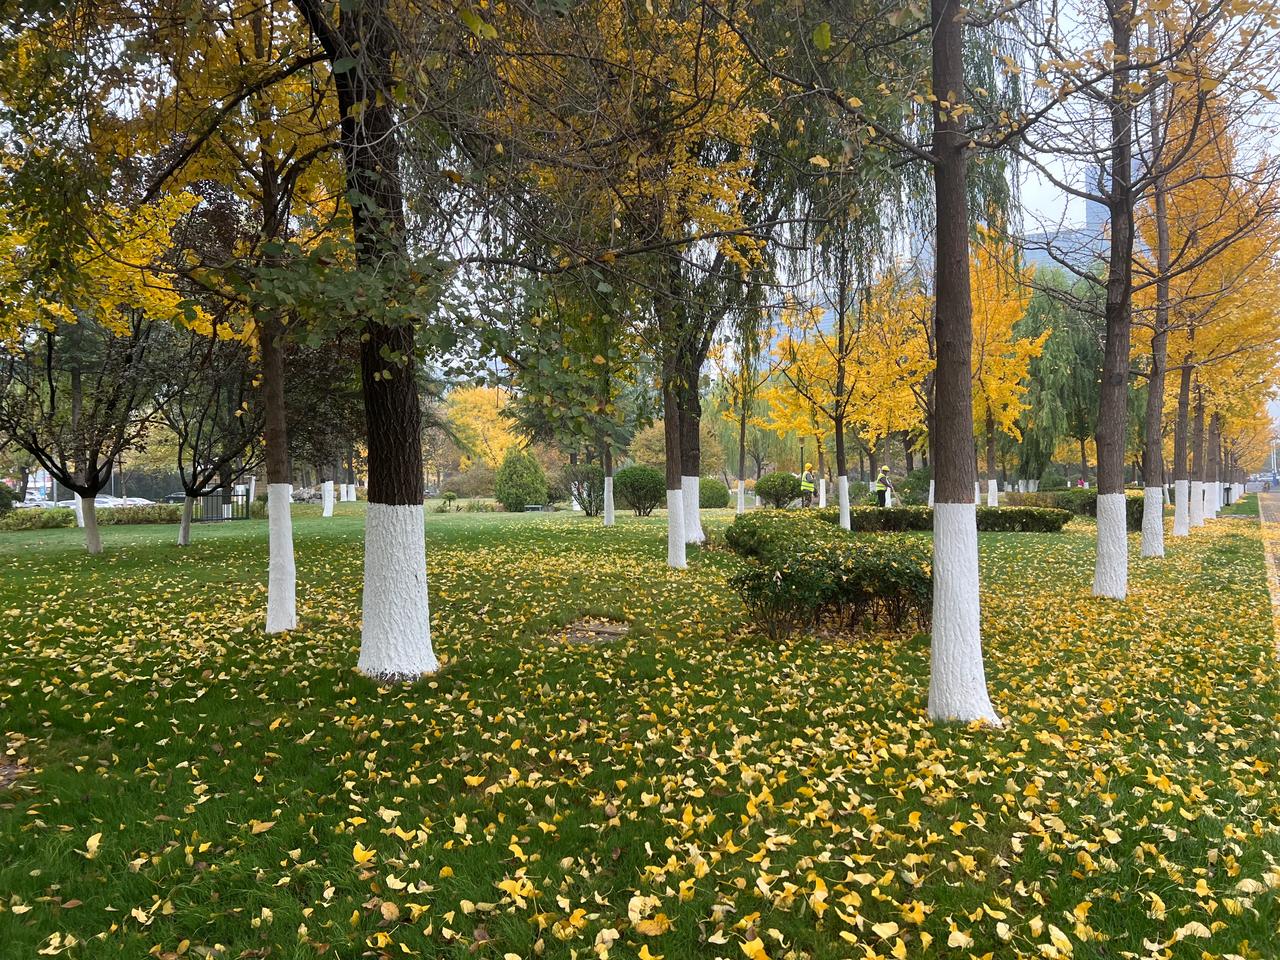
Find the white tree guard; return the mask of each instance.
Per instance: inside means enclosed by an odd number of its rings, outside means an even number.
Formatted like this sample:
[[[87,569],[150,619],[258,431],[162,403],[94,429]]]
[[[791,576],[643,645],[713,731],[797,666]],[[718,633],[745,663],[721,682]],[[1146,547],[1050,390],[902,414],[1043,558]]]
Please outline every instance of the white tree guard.
[[[84,529],[87,552],[96,555],[102,553],[101,537],[96,514],[96,499],[91,497],[84,497],[77,495],[76,499],[81,509],[81,524]]]
[[[746,501],[745,480],[739,480],[737,485],[736,496],[736,514],[742,514],[746,512]]]
[[[327,517],[332,517],[334,510],[334,483],[331,481],[324,481],[321,486],[322,494],[322,516]]]
[[[1172,531],[1173,537],[1184,537],[1190,534],[1190,485],[1188,480],[1175,480],[1174,485],[1174,517]]]
[[[362,635],[358,667],[367,676],[387,680],[402,680],[436,672],[439,666],[431,643],[424,535],[424,507],[420,504],[396,505],[370,503],[366,515]]]
[[[825,508],[827,504],[827,482],[825,478],[820,478],[818,482],[818,508]]]
[[[1127,591],[1128,555],[1125,494],[1121,493],[1100,494],[1097,500],[1097,552],[1093,590],[1095,596],[1113,599],[1125,599]]]
[[[1204,525],[1204,485],[1202,481],[1192,479],[1190,483],[1189,496],[1189,524],[1192,529]]]
[[[1144,492],[1144,506],[1141,545],[1141,556],[1146,557],[1164,557],[1164,524],[1163,520],[1165,492],[1164,487],[1145,487]]]
[[[976,505],[972,503],[937,503],[934,508],[933,616],[928,711],[932,719],[942,721],[980,721],[996,726],[1001,725],[988,696],[981,643]]]
[[[269,548],[268,593],[266,632],[272,634],[295,629],[297,625],[296,606],[296,580],[291,517],[291,485],[286,483],[268,484],[268,514]]]
[[[986,505],[989,507],[999,507],[999,498],[998,485],[996,479],[989,479],[988,484]]]
[[[930,479],[927,503],[930,508],[934,507],[935,503],[934,498],[935,484],[933,479]]]
[[[614,479],[611,475],[604,478],[603,526],[613,526],[615,522]]]
[[[686,569],[686,560],[685,537],[683,521],[683,513],[684,495],[681,489],[667,489],[668,551],[668,565],[674,569]]]
[[[839,514],[839,524],[844,530],[849,530],[851,526],[849,494],[848,479],[847,475],[842,475],[837,478],[837,491]]]
[[[683,502],[682,524],[686,543],[693,544],[700,544],[705,542],[706,537],[701,524],[700,515],[700,478],[695,476],[682,476],[681,483]]]

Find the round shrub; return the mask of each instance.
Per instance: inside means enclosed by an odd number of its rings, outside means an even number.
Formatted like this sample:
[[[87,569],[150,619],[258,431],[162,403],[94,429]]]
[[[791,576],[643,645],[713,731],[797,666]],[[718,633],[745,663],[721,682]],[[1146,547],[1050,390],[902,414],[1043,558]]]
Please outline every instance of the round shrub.
[[[495,479],[495,497],[507,511],[517,512],[532,504],[540,505],[546,503],[548,488],[547,480],[540,464],[530,453],[512,446],[507,452],[497,472]]]
[[[560,482],[567,490],[571,498],[577,501],[586,516],[593,517],[603,514],[604,498],[604,473],[602,468],[595,464],[571,464],[565,467]]]
[[[729,489],[725,483],[718,479],[710,477],[704,477],[700,479],[699,494],[699,506],[703,509],[722,509],[729,506],[730,494]]]
[[[13,509],[13,505],[16,498],[16,493],[4,483],[0,483],[0,515],[4,515]]]
[[[648,466],[636,465],[617,471],[614,477],[614,490],[619,505],[633,510],[637,516],[649,516],[656,507],[665,500],[666,483],[664,474],[658,470]]]
[[[778,509],[782,509],[801,495],[801,482],[799,477],[793,474],[785,472],[772,472],[761,477],[756,484],[756,493],[763,500]]]

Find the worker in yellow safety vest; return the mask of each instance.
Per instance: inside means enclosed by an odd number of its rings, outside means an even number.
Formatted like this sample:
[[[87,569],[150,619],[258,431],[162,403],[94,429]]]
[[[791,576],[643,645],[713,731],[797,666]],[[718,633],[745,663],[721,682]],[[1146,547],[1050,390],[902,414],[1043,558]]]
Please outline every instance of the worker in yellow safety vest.
[[[801,478],[801,493],[803,506],[808,507],[812,505],[813,497],[815,489],[815,482],[811,463],[806,463]]]
[[[888,466],[884,465],[880,469],[874,484],[873,489],[876,495],[877,504],[882,507],[888,506],[889,491],[893,488]]]

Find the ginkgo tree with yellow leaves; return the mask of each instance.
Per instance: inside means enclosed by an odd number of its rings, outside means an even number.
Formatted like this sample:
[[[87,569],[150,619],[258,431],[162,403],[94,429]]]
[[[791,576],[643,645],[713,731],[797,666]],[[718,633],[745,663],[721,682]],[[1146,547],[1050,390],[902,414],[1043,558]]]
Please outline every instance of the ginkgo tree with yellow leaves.
[[[1018,421],[1025,408],[1024,398],[1028,388],[1027,377],[1031,361],[1040,354],[1052,331],[1047,328],[1032,338],[1019,336],[1015,329],[1026,313],[1032,292],[1030,272],[1021,268],[1012,244],[1002,240],[991,229],[980,229],[971,257],[973,317],[973,403],[975,431],[986,440],[987,506],[997,506],[999,502],[996,451],[996,434],[1001,431],[1016,440],[1019,436]]]

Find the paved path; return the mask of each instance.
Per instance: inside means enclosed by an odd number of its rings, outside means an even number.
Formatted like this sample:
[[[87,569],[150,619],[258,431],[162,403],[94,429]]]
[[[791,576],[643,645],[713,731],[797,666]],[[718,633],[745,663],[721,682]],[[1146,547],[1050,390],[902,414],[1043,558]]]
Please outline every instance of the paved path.
[[[1269,586],[1271,596],[1277,643],[1277,655],[1280,656],[1280,492],[1259,492],[1258,499]]]

